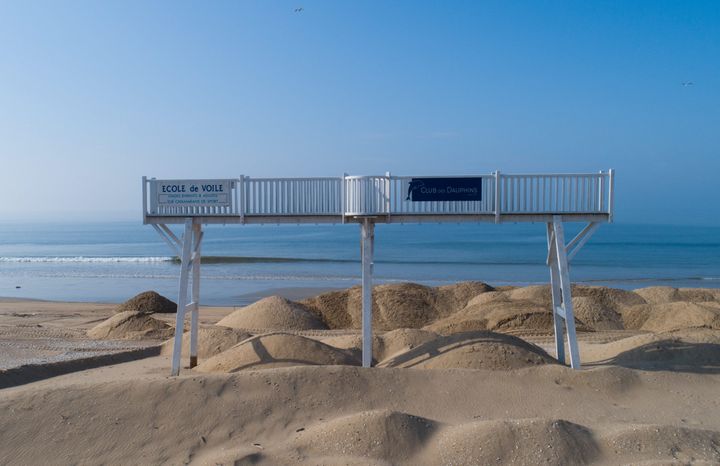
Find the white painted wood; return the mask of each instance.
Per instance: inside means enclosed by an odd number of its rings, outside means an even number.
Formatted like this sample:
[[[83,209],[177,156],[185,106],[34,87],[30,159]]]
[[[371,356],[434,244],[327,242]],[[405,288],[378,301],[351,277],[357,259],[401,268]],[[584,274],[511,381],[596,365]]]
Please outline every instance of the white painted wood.
[[[181,254],[179,253],[182,248],[182,242],[170,229],[166,224],[159,224],[159,226],[167,236],[169,238],[174,242],[178,251],[177,257],[180,257]],[[184,220],[180,223],[184,223]]]
[[[184,321],[186,309],[189,273],[189,264],[191,253],[192,237],[193,233],[192,228],[192,218],[187,218],[185,222],[185,227],[183,237],[183,243],[181,259],[181,269],[179,283],[179,291],[175,330],[171,375],[175,376],[179,375],[182,349],[182,338],[184,327]]]
[[[494,209],[495,219],[495,223],[500,223],[501,219],[501,177],[500,170],[496,170],[494,177],[495,189],[495,202]]]
[[[199,314],[200,292],[200,276],[201,254],[201,245],[203,233],[201,224],[196,223],[192,225],[194,248],[192,262],[192,301],[193,307],[191,311],[190,348],[190,368],[197,366],[198,352],[198,336]]]
[[[560,315],[555,311],[561,306],[562,300],[561,296],[560,279],[557,266],[555,238],[553,224],[548,222],[547,227],[548,251],[548,264],[550,271],[550,276],[554,331],[556,358],[562,364],[566,363],[564,341],[565,333],[564,314]]]
[[[546,259],[546,265],[550,266],[552,258],[553,253],[554,237],[554,233],[551,228],[547,233],[547,244],[548,249]]]
[[[374,222],[370,219],[365,219],[361,225],[361,246],[362,268],[362,363],[363,367],[371,367],[372,363],[372,286],[373,264],[374,236]]]
[[[571,297],[571,288],[565,243],[564,234],[564,229],[561,216],[555,216],[553,220],[553,228],[555,236],[555,257],[560,283],[562,305],[565,311],[565,322],[566,326],[568,347],[570,358],[570,364],[573,369],[580,369],[580,363],[579,352],[577,342],[572,300]]]
[[[603,209],[597,198],[603,198],[603,190],[610,173],[589,174],[505,175],[498,172],[492,175],[474,175],[483,179],[483,199],[479,201],[443,201],[411,202],[402,195],[405,181],[414,177],[380,176],[347,176],[340,178],[254,178],[243,176],[236,179],[215,180],[229,185],[232,192],[231,205],[182,205],[158,204],[157,187],[174,181],[144,178],[144,190],[149,187],[150,195],[143,198],[144,223],[158,223],[154,217],[228,217],[216,223],[244,223],[244,216],[289,216],[301,218],[307,216],[338,215],[341,223],[345,216],[362,215],[421,215],[494,214],[497,222],[506,221],[505,214],[608,214],[609,209]],[[195,180],[200,182],[213,180]]]
[[[165,225],[152,224],[151,224],[153,228],[157,231],[160,236],[168,245],[175,255],[175,256],[180,257],[181,253],[177,245],[165,232],[166,226],[165,229],[160,228]]]
[[[157,183],[155,183],[156,178],[151,178],[150,180],[146,180],[149,186],[149,199],[155,199],[157,196]],[[148,209],[148,215],[157,215],[158,213],[155,207],[155,203],[149,202]]]
[[[146,176],[142,176],[142,188],[143,210],[143,224],[147,224],[147,214],[148,210],[147,197],[147,189],[148,185]]]
[[[413,202],[406,198],[406,182],[416,177],[397,177],[387,173],[383,176],[347,176],[327,178],[252,178],[244,176],[224,180],[232,191],[230,205],[171,205],[165,200],[158,202],[158,186],[169,181],[143,177],[143,222],[153,226],[162,238],[181,259],[180,283],[178,323],[181,330],[185,312],[191,312],[191,367],[197,359],[196,340],[200,286],[200,245],[202,237],[201,224],[357,223],[361,224],[363,272],[363,366],[370,367],[372,359],[372,289],[374,233],[374,223],[505,222],[542,222],[548,225],[548,252],[547,261],[551,274],[557,355],[559,360],[565,361],[563,338],[567,332],[572,367],[580,367],[571,301],[568,263],[588,240],[601,222],[611,221],[614,207],[614,170],[592,174],[501,174],[498,169],[493,175],[476,175],[482,178],[482,201],[439,201]],[[565,247],[562,221],[589,222],[583,231]],[[168,227],[172,223],[185,225],[186,230],[181,241]],[[189,268],[192,268],[192,301],[188,303]],[[179,373],[179,356],[173,354],[173,374]],[[178,333],[176,348],[180,351],[182,331]],[[193,232],[188,233],[188,221]]]
[[[608,191],[608,221],[611,222],[613,221],[614,211],[614,190],[615,174],[614,176],[615,171],[610,168],[608,176],[608,182],[609,186]]]
[[[600,224],[597,222],[591,222],[570,242],[566,248],[566,252],[568,250],[567,259],[569,263],[574,257],[587,242],[599,227]]]
[[[593,224],[592,222],[587,225],[568,243],[566,247],[566,251],[570,251],[587,233],[591,228],[592,228]]]

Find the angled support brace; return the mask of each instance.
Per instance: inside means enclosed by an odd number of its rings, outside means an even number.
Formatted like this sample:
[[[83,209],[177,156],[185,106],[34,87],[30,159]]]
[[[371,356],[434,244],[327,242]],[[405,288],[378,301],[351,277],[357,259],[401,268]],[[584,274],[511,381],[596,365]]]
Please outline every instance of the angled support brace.
[[[600,223],[596,222],[591,222],[569,243],[566,248],[568,261],[571,261],[574,257],[587,242],[594,233],[596,232],[600,225]]]
[[[567,250],[564,237],[564,229],[561,216],[554,216],[552,222],[547,224],[547,231],[549,251],[548,256],[551,275],[551,284],[553,307],[553,314],[555,326],[555,341],[557,358],[561,363],[565,363],[564,344],[564,335],[566,331],[571,368],[580,369],[580,361],[572,302]]]
[[[567,244],[565,248],[567,255],[568,262],[570,262],[600,226],[599,222],[591,222]],[[550,230],[548,236],[548,254],[546,260],[546,265],[550,265],[551,258],[550,256],[552,251],[550,245],[554,240],[554,231]]]
[[[175,256],[180,257],[181,246],[177,238],[168,227],[164,224],[158,225],[153,223],[152,226],[175,254]]]

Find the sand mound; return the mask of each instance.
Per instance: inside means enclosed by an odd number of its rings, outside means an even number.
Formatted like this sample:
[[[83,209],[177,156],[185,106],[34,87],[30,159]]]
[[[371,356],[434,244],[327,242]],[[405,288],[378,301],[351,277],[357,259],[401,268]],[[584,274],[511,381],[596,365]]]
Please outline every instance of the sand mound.
[[[618,311],[622,308],[646,303],[643,297],[634,292],[620,289],[598,286],[573,285],[571,291],[573,296],[593,298],[597,302],[614,310]]]
[[[658,333],[687,328],[702,327],[720,329],[720,305],[712,303],[673,302],[671,303],[651,305],[649,309],[645,308],[645,314],[646,318],[639,329]]]
[[[701,461],[707,461],[713,464],[720,464],[720,433],[713,431],[664,425],[624,425],[613,432],[604,436],[602,440],[608,453],[619,457],[618,462],[628,464],[640,461],[649,462],[670,461],[674,464],[689,464]]]
[[[498,331],[535,330],[548,332],[553,330],[550,286],[506,287],[494,289],[481,282],[467,282],[443,287],[430,287],[409,283],[375,286],[373,293],[373,325],[377,330],[390,330],[402,328],[421,328],[444,334],[483,330]],[[629,291],[595,286],[573,285],[572,290],[577,329],[583,331],[620,330],[625,328],[625,319],[633,323],[639,319],[645,321],[643,312],[627,313],[629,309],[647,305],[646,300],[639,294]],[[361,328],[361,289],[356,287],[346,290],[329,292],[302,302],[332,329],[351,328]],[[703,297],[709,300],[714,294],[706,292]]]
[[[300,365],[359,365],[358,361],[346,352],[312,339],[292,334],[277,333],[257,336],[245,340],[229,349],[218,354],[201,363],[196,369],[201,372],[234,372],[242,370]]]
[[[413,349],[384,361],[382,367],[409,367],[431,369],[446,369],[451,368],[474,369],[508,370],[544,364],[555,363],[555,360],[541,349],[513,336],[489,332],[469,332],[436,338]]]
[[[549,286],[528,286],[484,293],[472,298],[465,308],[445,318],[432,323],[424,328],[444,334],[481,330],[502,331],[527,330],[550,331],[554,328],[551,310],[551,295]],[[644,304],[645,300],[631,292],[600,287],[577,286],[572,288],[577,329],[582,331],[623,329],[623,320],[620,311],[636,304]]]
[[[621,310],[621,316],[624,328],[628,330],[640,330],[649,317],[652,311],[652,304],[642,304],[640,305],[631,306]]]
[[[127,301],[117,307],[115,312],[117,313],[130,311],[149,314],[156,313],[175,313],[177,310],[177,304],[154,291],[146,291],[139,294]]]
[[[595,331],[624,329],[623,312],[631,307],[647,304],[643,297],[633,292],[624,290],[604,287],[576,285],[572,287],[573,302],[575,317],[582,326]]]
[[[516,301],[528,301],[544,307],[550,307],[552,302],[552,298],[549,285],[536,285],[534,286],[530,286],[517,288],[510,290],[505,293],[509,300]]]
[[[623,321],[621,315],[609,306],[605,305],[599,300],[591,296],[574,296],[572,297],[574,315],[577,321],[583,326],[596,331],[605,330],[619,330],[624,329]]]
[[[420,450],[424,443],[431,435],[436,426],[433,421],[408,414],[389,410],[378,410],[376,411],[366,411],[337,418],[311,427],[297,434],[291,445],[303,455],[311,456],[371,458],[384,460],[394,464],[401,462],[407,464],[414,453]]]
[[[240,342],[252,336],[251,334],[237,329],[219,326],[208,326],[198,328],[198,357],[201,359],[206,359],[222,352],[230,348]],[[189,332],[184,332],[182,339],[182,352],[183,356],[189,356],[190,350],[190,336]],[[174,337],[162,344],[161,354],[172,354],[174,346]]]
[[[558,464],[586,464],[598,455],[598,448],[590,432],[582,426],[563,420],[537,419],[521,419],[517,420],[502,420],[482,421],[454,426],[440,432],[435,440],[433,455],[434,459],[427,464]]]
[[[87,331],[88,338],[97,339],[116,339],[127,340],[150,339],[164,339],[168,338],[174,334],[174,330],[171,326],[144,313],[126,311],[113,316]]]
[[[488,285],[480,282],[464,282],[453,285],[438,287],[431,287],[410,283],[378,285],[373,290],[373,324],[377,330],[392,330],[400,328],[419,328],[462,309],[474,296],[493,290]],[[355,287],[347,290],[330,292],[302,301],[331,328],[361,328],[361,288]]]
[[[482,282],[474,281],[468,281],[466,282],[460,282],[455,284],[442,286],[435,288],[436,291],[438,304],[457,310],[466,306],[470,300],[482,294],[494,291],[494,288]]]
[[[318,338],[319,341],[335,348],[343,350],[359,361],[362,359],[362,336],[358,334],[354,334],[352,335],[338,335],[327,337]],[[384,351],[384,344],[380,335],[376,334],[373,334],[372,342],[373,352],[373,362],[376,362],[382,359],[382,355]]]
[[[497,297],[490,302],[478,304],[473,304],[447,318],[439,320],[425,327],[425,329],[446,335],[460,332],[484,330],[499,331],[505,331],[521,329],[551,330],[553,326],[553,320],[550,308],[546,308],[532,301],[523,300],[507,301],[501,297]],[[579,327],[583,327],[580,322]]]
[[[437,338],[439,335],[433,332],[417,329],[399,329],[381,334],[373,334],[373,357],[374,361],[381,361],[387,358],[412,349],[422,344]],[[355,357],[361,358],[362,344],[362,339],[361,335],[341,335],[322,338],[322,342],[329,345],[337,348],[351,351]]]
[[[328,328],[319,320],[303,305],[278,296],[272,296],[260,300],[250,305],[237,310],[219,321],[217,325],[239,329],[259,329],[292,330],[324,329]]]
[[[681,300],[677,288],[662,286],[657,286],[655,287],[648,287],[635,290],[635,293],[642,297],[648,303],[653,304],[674,302]]]
[[[415,329],[397,329],[383,334],[381,338],[383,343],[382,354],[378,355],[378,359],[384,359],[395,356],[400,353],[404,353],[415,348],[438,338],[438,334],[430,331]]]
[[[659,304],[682,301],[693,302],[720,302],[720,290],[713,289],[691,288],[677,288],[661,286],[649,287],[635,290],[635,293],[642,297],[650,304]]]
[[[480,319],[447,318],[427,326],[422,329],[443,335],[449,335],[457,333],[481,331],[489,330],[487,320]]]

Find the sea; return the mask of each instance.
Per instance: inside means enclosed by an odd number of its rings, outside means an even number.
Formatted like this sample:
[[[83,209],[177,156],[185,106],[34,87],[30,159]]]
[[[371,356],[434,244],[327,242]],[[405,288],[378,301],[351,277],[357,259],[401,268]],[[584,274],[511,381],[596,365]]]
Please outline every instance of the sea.
[[[150,289],[177,300],[180,267],[178,260],[152,227],[128,221],[93,223],[0,223],[0,297],[89,302],[122,302],[140,292]],[[349,287],[360,284],[360,230],[357,224],[336,225],[250,225],[206,226],[202,248],[201,303],[208,305],[243,305],[270,294],[297,295]],[[430,285],[442,285],[468,280],[482,281],[494,286],[544,284],[549,282],[549,271],[545,263],[547,247],[544,224],[377,224],[376,229],[374,283],[414,282]],[[720,227],[614,224],[603,224],[571,263],[571,280],[576,283],[631,289],[659,285],[677,287],[720,287]],[[569,223],[565,231],[568,240],[584,226]]]

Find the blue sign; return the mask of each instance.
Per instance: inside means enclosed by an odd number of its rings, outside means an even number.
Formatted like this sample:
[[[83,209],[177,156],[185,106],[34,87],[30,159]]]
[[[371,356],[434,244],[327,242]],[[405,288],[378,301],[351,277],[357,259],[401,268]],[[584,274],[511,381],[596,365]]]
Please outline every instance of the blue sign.
[[[408,188],[406,200],[410,200],[414,202],[437,201],[482,201],[482,177],[472,177],[470,178],[412,178],[408,185]]]

